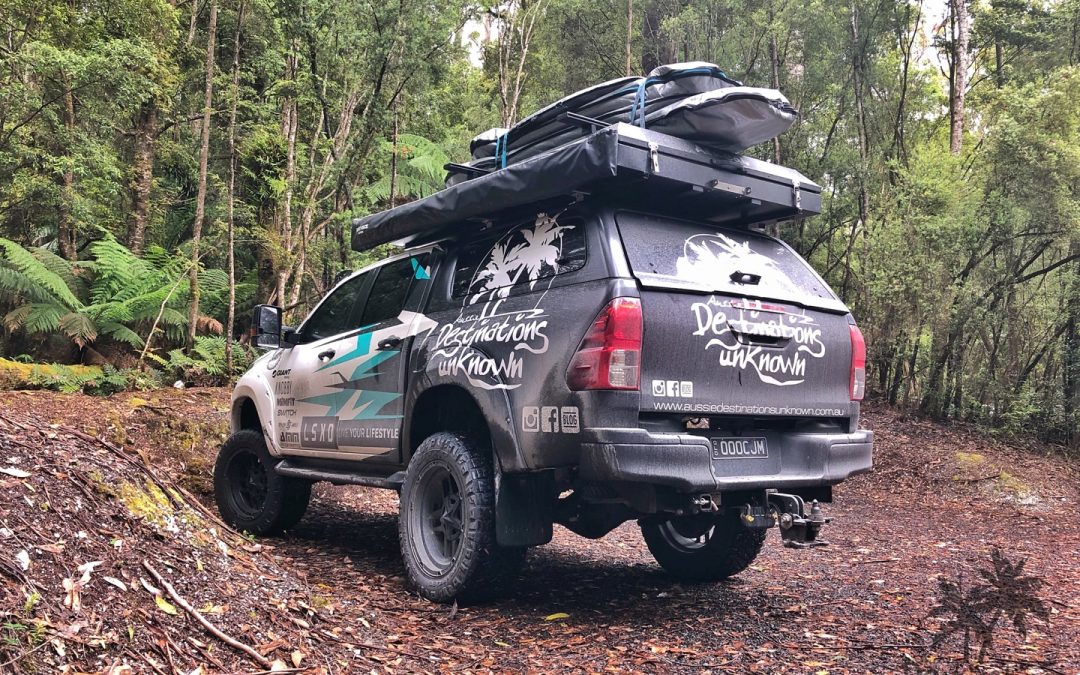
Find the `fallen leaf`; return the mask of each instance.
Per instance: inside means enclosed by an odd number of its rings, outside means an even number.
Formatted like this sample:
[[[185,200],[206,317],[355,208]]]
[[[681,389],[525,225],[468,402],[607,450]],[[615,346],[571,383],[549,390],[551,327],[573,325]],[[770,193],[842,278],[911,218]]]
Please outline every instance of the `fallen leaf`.
[[[289,670],[288,666],[282,659],[277,659],[272,662],[270,670],[272,672],[280,671]]]
[[[177,611],[175,607],[161,596],[157,595],[155,598],[155,603],[159,609],[170,615],[177,615]]]
[[[23,571],[29,570],[30,565],[30,559],[29,555],[26,550],[20,550],[15,556]]]
[[[75,612],[79,612],[81,608],[81,592],[82,584],[73,578],[64,578],[62,581],[62,586],[65,591],[65,595],[63,603],[65,607],[69,608]]]
[[[56,544],[49,544],[36,546],[39,550],[54,554],[60,554],[64,548],[63,544],[58,543]]]
[[[122,581],[114,577],[106,576],[102,578],[106,582],[116,587],[125,592],[129,590],[127,585]]]
[[[551,621],[563,619],[568,619],[570,615],[566,613],[562,612],[558,612],[549,615],[545,617],[544,621]]]
[[[17,478],[27,478],[31,476],[31,473],[18,468],[10,467],[0,467],[0,473],[1,473]]]
[[[291,659],[292,663],[295,668],[300,668],[301,662],[305,656],[302,652],[298,650],[294,650],[291,654]]]

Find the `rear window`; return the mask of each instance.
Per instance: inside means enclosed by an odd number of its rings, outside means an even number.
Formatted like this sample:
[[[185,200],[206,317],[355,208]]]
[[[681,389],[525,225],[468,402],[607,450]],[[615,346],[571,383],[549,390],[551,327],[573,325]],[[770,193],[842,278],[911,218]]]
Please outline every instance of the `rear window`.
[[[462,245],[455,269],[452,297],[457,298],[482,292],[496,292],[516,285],[533,284],[539,280],[582,269],[586,261],[585,225],[580,218],[538,215],[535,219],[522,223],[500,234]]]
[[[617,222],[633,273],[644,284],[755,296],[820,305],[838,305],[839,299],[801,257],[781,242],[744,230],[724,229],[633,213],[619,213]]]

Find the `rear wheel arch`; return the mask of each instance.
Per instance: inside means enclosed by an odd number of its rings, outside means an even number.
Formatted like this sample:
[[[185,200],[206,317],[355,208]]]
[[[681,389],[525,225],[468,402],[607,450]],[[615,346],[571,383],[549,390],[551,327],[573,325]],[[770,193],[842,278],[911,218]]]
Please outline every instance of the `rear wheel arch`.
[[[498,452],[495,448],[488,422],[480,405],[470,393],[460,386],[447,384],[432,387],[422,392],[417,398],[410,411],[404,451],[406,460],[411,459],[425,439],[439,432],[457,432],[465,435],[480,447],[491,447],[495,452],[495,460],[499,459]]]

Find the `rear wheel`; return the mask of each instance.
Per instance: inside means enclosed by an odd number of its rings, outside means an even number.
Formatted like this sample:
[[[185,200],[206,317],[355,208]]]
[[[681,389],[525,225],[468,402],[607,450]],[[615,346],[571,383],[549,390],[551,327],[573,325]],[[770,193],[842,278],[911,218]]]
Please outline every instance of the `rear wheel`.
[[[695,516],[673,517],[663,521],[641,523],[642,534],[649,549],[659,564],[672,576],[686,581],[713,581],[725,579],[742,571],[750,565],[762,549],[768,530],[746,528],[737,517],[696,515]]]
[[[214,478],[215,496],[219,511],[224,521],[235,529],[257,535],[274,534],[291,528],[300,521],[310,501],[311,482],[279,476],[273,469],[276,460],[269,454],[261,433],[251,429],[238,431],[228,439],[220,451],[215,465]]]
[[[399,535],[402,554],[409,580],[421,595],[436,602],[476,600],[491,595],[516,574],[524,559],[525,548],[500,548],[495,541],[495,501],[493,469],[489,453],[478,448],[464,435],[443,432],[435,434],[424,440],[410,462],[402,489],[399,518]]]

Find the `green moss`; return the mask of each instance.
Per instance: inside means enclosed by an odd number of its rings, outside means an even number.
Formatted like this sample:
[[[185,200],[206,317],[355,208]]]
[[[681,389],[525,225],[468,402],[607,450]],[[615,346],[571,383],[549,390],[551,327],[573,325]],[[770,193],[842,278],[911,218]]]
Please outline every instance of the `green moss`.
[[[1025,483],[1015,476],[1003,470],[999,474],[997,480],[997,485],[1003,489],[1013,493],[1018,497],[1023,498],[1031,495],[1031,489]]]
[[[39,388],[43,380],[53,380],[58,381],[73,377],[93,377],[102,375],[102,368],[95,366],[26,363],[0,358],[0,390]]]
[[[962,468],[971,468],[985,464],[986,460],[985,456],[979,453],[955,452],[955,457],[959,466]]]
[[[121,482],[115,488],[114,494],[134,516],[141,518],[155,525],[163,526],[167,524],[170,518],[175,517],[175,510],[169,497],[154,483],[147,481],[142,487],[128,482]]]

